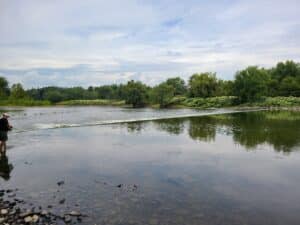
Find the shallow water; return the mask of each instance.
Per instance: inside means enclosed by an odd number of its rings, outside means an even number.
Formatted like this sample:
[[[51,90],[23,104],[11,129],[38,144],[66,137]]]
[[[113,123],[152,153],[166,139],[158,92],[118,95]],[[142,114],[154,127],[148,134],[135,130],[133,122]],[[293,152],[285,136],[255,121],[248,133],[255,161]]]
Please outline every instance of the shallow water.
[[[7,161],[2,161],[0,169],[1,174],[0,181],[1,188],[18,188],[20,196],[37,205],[58,205],[52,210],[61,211],[75,208],[89,215],[81,224],[225,224],[300,224],[300,172],[300,112],[249,112],[138,122],[122,123],[54,129],[36,128],[36,124],[41,124],[42,118],[48,118],[44,124],[83,124],[99,121],[138,119],[203,114],[203,111],[176,110],[164,111],[145,109],[134,111],[115,108],[96,108],[69,107],[67,108],[38,108],[12,112],[12,122],[16,129],[25,132],[14,132],[10,134],[8,157]],[[65,204],[59,206],[58,201],[63,198],[67,199]],[[60,187],[56,185],[61,179],[66,183]],[[9,166],[14,168],[9,172],[2,173]]]

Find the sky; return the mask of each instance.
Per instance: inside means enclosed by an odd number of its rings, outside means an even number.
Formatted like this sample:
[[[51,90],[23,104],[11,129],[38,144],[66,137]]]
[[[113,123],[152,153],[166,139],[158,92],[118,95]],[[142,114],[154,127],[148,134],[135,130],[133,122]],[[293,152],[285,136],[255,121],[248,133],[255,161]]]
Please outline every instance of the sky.
[[[292,60],[300,62],[300,0],[294,0],[169,0],[24,0],[0,0],[0,76],[6,77],[10,83],[22,83],[25,88],[49,86],[96,86],[117,83],[124,83],[132,79],[144,82],[151,86],[159,83],[170,77],[179,76],[186,80],[194,73],[209,72],[216,72],[218,78],[227,79],[233,79],[236,71],[243,69],[250,65],[273,67],[278,61]]]

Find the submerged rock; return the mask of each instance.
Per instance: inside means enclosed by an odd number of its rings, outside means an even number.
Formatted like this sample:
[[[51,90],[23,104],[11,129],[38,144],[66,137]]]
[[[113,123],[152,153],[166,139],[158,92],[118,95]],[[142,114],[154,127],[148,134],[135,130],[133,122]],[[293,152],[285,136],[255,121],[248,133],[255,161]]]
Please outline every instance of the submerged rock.
[[[65,203],[65,199],[61,199],[59,202],[59,204],[64,204]]]
[[[68,214],[71,216],[81,216],[81,213],[76,211],[72,211]]]
[[[26,201],[19,201],[19,198],[11,198],[7,195],[12,192],[5,190],[0,190],[0,193],[4,193],[0,199],[0,224],[2,225],[24,224],[22,225],[29,224],[31,225],[36,224],[44,225],[57,224],[64,224],[73,222],[72,217],[78,221],[76,222],[80,222],[85,215],[78,211],[73,210],[68,213],[61,211],[60,216],[52,212],[49,212],[42,208],[42,206],[37,206],[32,203],[23,203]],[[65,202],[65,198],[60,201],[61,204]],[[53,207],[52,205],[48,205],[49,209]],[[21,203],[23,207],[19,207]],[[71,209],[68,207],[69,211]],[[57,211],[56,209],[53,210]]]
[[[57,183],[58,186],[64,185],[65,182],[64,181],[60,181],[58,182]]]

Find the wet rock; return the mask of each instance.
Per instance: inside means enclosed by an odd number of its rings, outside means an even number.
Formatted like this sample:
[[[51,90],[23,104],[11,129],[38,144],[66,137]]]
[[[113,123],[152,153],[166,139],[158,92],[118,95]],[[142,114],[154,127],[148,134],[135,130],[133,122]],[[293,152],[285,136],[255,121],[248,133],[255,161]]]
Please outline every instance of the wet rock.
[[[68,214],[71,216],[81,216],[81,213],[76,211],[72,211]]]
[[[6,209],[1,209],[1,215],[5,215],[8,214],[8,210]]]
[[[65,203],[65,199],[61,199],[59,202],[59,204],[64,204]]]
[[[32,216],[32,220],[34,223],[38,222],[39,218],[39,216],[38,215],[34,215]]]
[[[33,218],[30,216],[28,216],[24,218],[24,222],[26,223],[30,223],[33,222]]]
[[[25,212],[20,214],[20,217],[24,218],[29,216],[33,214],[32,213],[30,210],[28,210]]]
[[[44,210],[42,210],[40,214],[43,216],[44,216],[48,215],[48,211]]]
[[[12,198],[16,196],[16,194],[14,193],[12,193],[7,196],[10,198]]]
[[[64,181],[60,181],[58,182],[57,183],[58,186],[64,185],[65,182]]]
[[[66,215],[64,218],[64,220],[66,223],[70,223],[72,220],[70,216]]]
[[[122,186],[122,184],[117,185],[118,188],[121,188]]]

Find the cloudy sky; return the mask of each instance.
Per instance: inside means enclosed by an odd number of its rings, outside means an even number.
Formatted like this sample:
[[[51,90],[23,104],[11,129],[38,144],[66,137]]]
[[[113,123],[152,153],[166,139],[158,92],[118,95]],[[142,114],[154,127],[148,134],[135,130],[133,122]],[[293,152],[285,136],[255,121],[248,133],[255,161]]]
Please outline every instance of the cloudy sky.
[[[272,66],[278,61],[290,59],[300,62],[300,0],[294,0],[170,0],[25,0],[0,0],[0,76],[5,76],[11,83],[20,82],[27,88],[53,85],[66,86],[83,86],[108,84],[125,82],[131,79],[140,80],[148,84],[153,85],[169,77],[178,76],[187,79],[192,73],[209,71],[216,72],[218,77],[225,79],[232,79],[236,71],[249,65]]]

